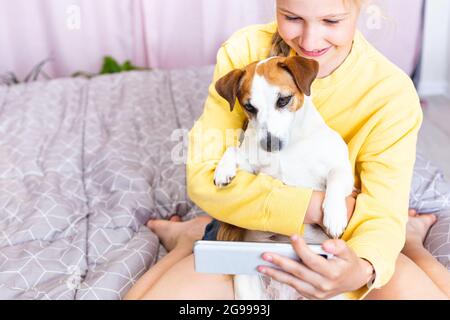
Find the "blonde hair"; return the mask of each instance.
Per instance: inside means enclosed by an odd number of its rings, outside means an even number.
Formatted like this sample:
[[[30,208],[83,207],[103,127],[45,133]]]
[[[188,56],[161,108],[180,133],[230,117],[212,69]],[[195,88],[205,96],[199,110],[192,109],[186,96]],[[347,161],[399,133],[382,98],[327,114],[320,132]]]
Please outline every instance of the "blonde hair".
[[[272,39],[271,45],[271,49],[269,55],[269,57],[276,56],[281,56],[285,57],[289,56],[291,48],[282,38],[277,30],[273,36]],[[366,0],[342,0],[344,1],[344,5],[348,6],[349,5],[353,5],[357,7],[359,13],[363,4],[365,4]]]
[[[365,0],[344,0],[344,5],[348,6],[348,5],[352,4],[356,6],[358,9],[358,11],[361,7],[364,1]]]

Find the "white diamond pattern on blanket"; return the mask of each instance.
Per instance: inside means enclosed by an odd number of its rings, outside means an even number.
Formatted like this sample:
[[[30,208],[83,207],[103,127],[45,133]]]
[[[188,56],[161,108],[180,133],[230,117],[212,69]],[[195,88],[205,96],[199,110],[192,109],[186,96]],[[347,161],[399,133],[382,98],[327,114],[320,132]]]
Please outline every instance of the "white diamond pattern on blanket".
[[[172,162],[171,153],[177,141],[170,140],[174,129],[189,129],[201,113],[213,72],[212,67],[175,71],[133,72],[99,77],[91,79],[61,79],[0,88],[0,211],[0,299],[120,299],[148,268],[166,254],[155,235],[144,224],[151,218],[166,218],[175,213],[190,219],[203,212],[188,199],[185,180],[185,165]],[[432,165],[423,158],[417,159],[411,204],[423,210],[434,211],[449,207],[450,188]],[[442,211],[442,217],[432,230],[426,244],[437,258],[449,267],[449,211]]]
[[[164,254],[156,237],[145,225],[148,218],[165,217],[175,213],[191,218],[201,211],[188,200],[185,189],[184,165],[173,165],[170,155],[173,144],[170,140],[170,134],[181,125],[180,116],[188,129],[202,109],[212,72],[210,67],[183,71],[170,71],[135,72],[91,79],[64,79],[0,88],[0,234],[0,299],[119,299],[159,256]],[[177,103],[190,106],[195,113],[177,114],[179,109],[174,106],[174,95],[187,97],[185,102],[178,97]],[[190,84],[195,84],[195,92],[188,94],[182,90],[191,90]]]

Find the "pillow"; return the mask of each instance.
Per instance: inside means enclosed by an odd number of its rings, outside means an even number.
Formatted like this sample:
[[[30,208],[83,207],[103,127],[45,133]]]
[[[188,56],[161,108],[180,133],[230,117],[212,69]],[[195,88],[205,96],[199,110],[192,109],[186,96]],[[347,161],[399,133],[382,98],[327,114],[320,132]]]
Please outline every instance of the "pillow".
[[[410,208],[416,209],[418,213],[435,213],[438,218],[436,222],[431,228],[425,240],[425,246],[428,251],[450,271],[450,183],[445,180],[443,172],[430,161],[422,154],[419,151],[417,154],[410,196]]]
[[[450,183],[445,180],[443,172],[424,156],[419,152],[417,152],[416,160],[410,195],[410,208],[415,208],[417,212],[424,213],[437,212],[438,215],[448,215],[448,212],[438,212],[450,208]]]
[[[446,209],[448,210],[438,212],[438,219],[436,223],[431,227],[425,241],[425,248],[441,263],[450,271],[450,210]]]

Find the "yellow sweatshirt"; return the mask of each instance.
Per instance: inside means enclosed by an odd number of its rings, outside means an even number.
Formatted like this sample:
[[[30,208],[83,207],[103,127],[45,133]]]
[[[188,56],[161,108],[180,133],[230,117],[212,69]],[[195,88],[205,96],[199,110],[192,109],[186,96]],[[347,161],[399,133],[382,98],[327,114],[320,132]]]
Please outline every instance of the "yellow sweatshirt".
[[[344,62],[330,75],[321,79],[316,79],[312,86],[313,102],[328,125],[342,136],[349,148],[349,158],[355,175],[355,187],[361,189],[351,221],[342,237],[359,257],[367,259],[374,267],[377,276],[371,288],[378,288],[386,284],[393,275],[396,259],[404,244],[405,238],[405,228],[408,216],[408,201],[416,150],[417,135],[422,121],[422,113],[418,96],[410,77],[380,54],[357,30],[351,52]],[[216,219],[248,229],[274,232],[289,236],[301,233],[303,221],[312,193],[311,189],[288,186],[270,176],[262,174],[256,175],[240,170],[234,179],[227,187],[219,189],[213,183],[214,170],[229,145],[238,145],[238,137],[226,137],[226,129],[241,129],[246,118],[239,103],[231,113],[228,103],[218,95],[214,87],[215,81],[233,69],[243,67],[253,62],[267,58],[271,47],[271,39],[277,27],[274,22],[266,25],[253,25],[237,32],[223,44],[218,52],[216,68],[203,113],[190,132],[187,168],[187,187],[190,198],[201,208]],[[348,295],[352,298],[361,298],[369,292],[366,286]]]

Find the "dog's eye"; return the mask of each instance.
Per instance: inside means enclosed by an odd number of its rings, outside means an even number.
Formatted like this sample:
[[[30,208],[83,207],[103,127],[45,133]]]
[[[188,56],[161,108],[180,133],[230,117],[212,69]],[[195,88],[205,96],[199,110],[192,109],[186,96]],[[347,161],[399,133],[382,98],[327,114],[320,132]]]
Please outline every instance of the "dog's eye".
[[[283,108],[288,105],[291,100],[293,96],[291,95],[292,96],[281,97],[278,99],[277,104],[277,108]]]
[[[244,108],[250,113],[255,114],[257,113],[257,109],[250,103],[246,103],[245,105],[244,103]]]

